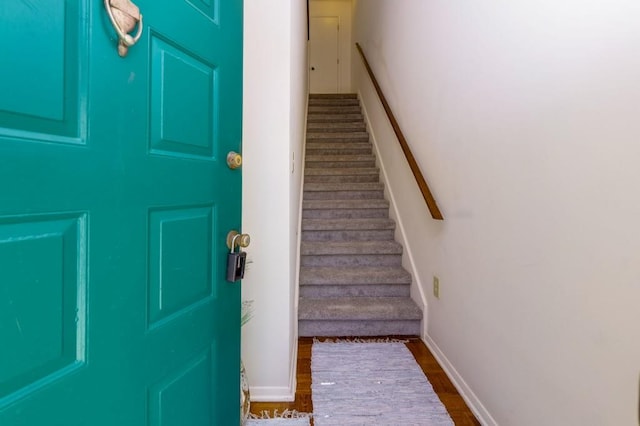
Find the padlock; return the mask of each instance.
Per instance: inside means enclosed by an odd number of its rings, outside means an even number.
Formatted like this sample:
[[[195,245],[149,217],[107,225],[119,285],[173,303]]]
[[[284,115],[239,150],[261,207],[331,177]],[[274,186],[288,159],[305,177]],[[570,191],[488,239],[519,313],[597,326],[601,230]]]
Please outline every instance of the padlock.
[[[244,274],[246,262],[246,258],[247,254],[240,249],[235,253],[236,239],[242,235],[239,234],[233,237],[231,245],[231,251],[228,255],[227,264],[227,275],[226,279],[230,282],[236,282],[244,277]]]

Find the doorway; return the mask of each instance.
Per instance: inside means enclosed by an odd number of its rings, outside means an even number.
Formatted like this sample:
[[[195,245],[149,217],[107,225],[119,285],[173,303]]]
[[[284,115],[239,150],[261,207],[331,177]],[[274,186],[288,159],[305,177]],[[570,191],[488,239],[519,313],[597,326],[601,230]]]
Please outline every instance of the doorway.
[[[310,17],[309,65],[310,69],[310,93],[338,93],[340,84],[339,77],[339,58],[340,54],[339,45],[339,16]]]

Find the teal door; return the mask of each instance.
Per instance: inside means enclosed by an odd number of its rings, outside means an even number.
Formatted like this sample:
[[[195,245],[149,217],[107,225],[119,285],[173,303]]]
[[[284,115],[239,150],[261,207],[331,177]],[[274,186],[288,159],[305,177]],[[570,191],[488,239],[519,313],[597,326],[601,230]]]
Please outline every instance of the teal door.
[[[242,0],[137,0],[144,19],[144,33],[123,59],[117,55],[116,37],[101,0],[3,1],[0,10],[0,252],[0,426],[160,426],[238,425],[239,418],[239,375],[240,287],[225,281],[227,231],[240,228],[240,171],[227,168],[226,153],[241,150],[241,70]]]

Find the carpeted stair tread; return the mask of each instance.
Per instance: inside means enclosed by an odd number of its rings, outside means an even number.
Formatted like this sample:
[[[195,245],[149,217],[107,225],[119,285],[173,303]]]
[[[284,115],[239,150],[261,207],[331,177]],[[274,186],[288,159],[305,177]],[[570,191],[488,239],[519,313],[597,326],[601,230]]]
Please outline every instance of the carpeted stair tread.
[[[394,240],[395,224],[392,220],[385,218],[343,219],[310,219],[306,218],[302,220],[302,232],[301,239],[304,241],[369,241]]]
[[[357,169],[339,168],[315,168],[311,167],[305,169],[305,182],[309,183],[328,182],[338,183],[341,182],[379,182],[379,170],[374,167],[361,168]]]
[[[299,305],[299,319],[304,320],[422,320],[422,311],[411,298],[401,297],[347,297],[345,298],[300,298]]]
[[[357,94],[355,93],[310,93],[309,98],[313,100],[314,99],[357,99]]]
[[[353,155],[310,155],[306,157],[306,164],[313,163],[324,163],[324,167],[335,167],[330,165],[335,163],[356,162],[372,162],[372,160],[375,165],[375,157],[371,154],[357,154]]]
[[[377,178],[379,175],[379,169],[375,167],[351,168],[350,169],[344,168],[323,168],[318,167],[314,168],[305,168],[305,176],[330,176],[328,175],[337,176],[362,175],[375,175]]]
[[[378,284],[397,285],[409,285],[412,279],[410,274],[403,268],[376,267],[360,268],[355,268],[345,267],[341,268],[331,267],[303,267],[300,271],[300,285],[332,285],[341,284],[346,286],[351,285],[374,285]]]
[[[342,132],[351,131],[362,132],[366,131],[366,127],[365,123],[360,120],[359,121],[345,122],[312,122],[307,124],[307,132],[315,133],[322,132]]]
[[[365,131],[356,131],[352,132],[307,132],[307,142],[316,141],[332,140],[349,141],[362,141],[366,142],[369,141],[369,134]]]
[[[301,241],[300,252],[302,256],[323,256],[358,255],[398,255],[402,254],[403,248],[400,244],[394,241],[333,241],[329,242]]]
[[[340,113],[361,113],[360,105],[356,105],[350,106],[351,105],[343,106],[338,105],[334,106],[320,105],[322,106],[308,106],[308,114],[316,114],[329,113],[333,114]]]
[[[371,154],[372,149],[372,145],[368,142],[357,142],[341,143],[320,141],[318,142],[313,141],[308,143],[307,142],[306,151],[308,153],[312,150],[322,150],[323,152],[314,155],[333,155],[326,150],[335,150],[354,149],[358,149],[365,150],[364,155]],[[337,155],[339,154],[332,154]]]
[[[349,209],[360,209],[364,210],[369,209],[381,209],[379,208],[388,209],[389,207],[389,202],[384,199],[374,199],[368,200],[303,200],[303,210],[324,209],[332,210]]]
[[[321,98],[317,99],[309,99],[309,106],[359,106],[359,99],[343,98],[326,98],[324,99]]]
[[[379,199],[363,199],[359,200],[353,200],[357,202],[367,202],[367,206],[363,208],[346,205],[337,204],[349,200],[314,200],[302,201],[306,207],[302,212],[302,218],[330,219],[347,218],[381,218],[388,217],[388,205],[372,205],[377,201],[384,202],[387,200]],[[335,203],[339,208],[329,208],[327,203]],[[316,201],[323,203],[313,203]]]
[[[307,183],[304,187],[304,192],[331,191],[379,191],[384,189],[384,184],[379,182],[349,183],[322,183]]]
[[[367,175],[363,174],[357,175],[307,175],[305,178],[306,181],[310,183],[329,182],[337,183],[344,182],[379,182],[379,178],[378,175]]]
[[[336,114],[330,113],[317,113],[315,114],[310,114],[307,118],[307,123],[335,123],[340,122],[345,123],[354,122],[363,123],[363,115],[360,113]]]
[[[368,155],[372,153],[372,146],[368,143],[362,143],[361,142],[348,144],[342,143],[311,143],[307,144],[306,151],[307,155],[316,155],[314,156],[323,155]]]
[[[386,218],[366,218],[364,219],[304,219],[302,222],[302,230],[305,231],[332,230],[360,230],[385,229],[383,230],[395,229],[395,223],[393,220]]]

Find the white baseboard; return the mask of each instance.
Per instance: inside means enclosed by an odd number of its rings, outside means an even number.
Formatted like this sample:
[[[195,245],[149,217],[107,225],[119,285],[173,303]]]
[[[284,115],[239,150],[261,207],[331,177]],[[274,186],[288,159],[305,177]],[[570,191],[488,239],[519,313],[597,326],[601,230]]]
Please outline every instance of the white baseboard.
[[[292,345],[290,357],[291,357],[289,377],[289,386],[285,387],[257,386],[250,386],[250,400],[257,402],[290,402],[295,400],[295,395],[297,384],[297,357],[298,351],[297,326],[296,329],[295,344]]]
[[[407,236],[407,234],[402,217],[398,208],[392,187],[389,181],[388,174],[380,150],[375,128],[370,118],[362,93],[358,90],[358,96],[360,100],[362,112],[374,151],[380,170],[382,180],[389,198],[390,206],[390,213],[391,217],[395,222],[401,238],[400,242],[404,248],[403,252],[403,256],[407,261],[408,265],[404,264],[402,265],[409,268],[413,279],[412,282],[413,294],[417,294],[419,300],[415,300],[423,311],[422,330],[426,334],[427,312],[428,307],[426,294],[423,289],[423,284],[417,270],[416,263]]]
[[[426,334],[422,340],[434,356],[448,377],[452,382],[457,390],[481,424],[485,426],[498,426],[498,424],[489,412],[462,377],[433,340]]]
[[[250,400],[257,402],[289,402],[294,401],[295,395],[289,387],[269,387],[267,386],[263,387],[257,386],[255,387],[250,387]]]

